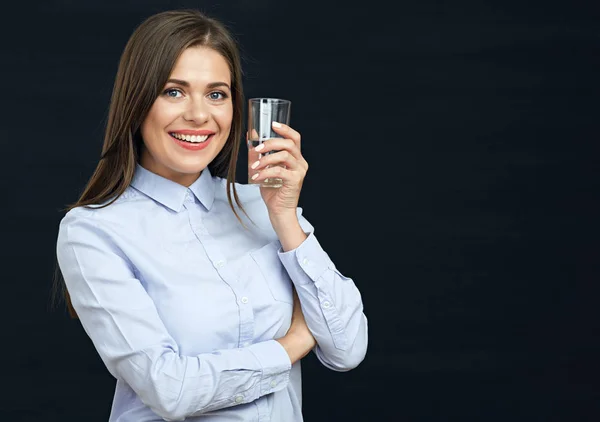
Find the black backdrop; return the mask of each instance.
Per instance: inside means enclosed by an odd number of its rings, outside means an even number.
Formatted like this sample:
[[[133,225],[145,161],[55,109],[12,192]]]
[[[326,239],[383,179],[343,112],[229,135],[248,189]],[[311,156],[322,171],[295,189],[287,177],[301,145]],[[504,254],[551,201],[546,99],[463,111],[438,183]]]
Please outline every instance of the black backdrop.
[[[367,358],[357,370],[341,374],[326,370],[310,355],[304,362],[304,410],[306,421],[591,421],[600,419],[598,275],[598,124],[600,93],[600,14],[594,2],[456,1],[365,2],[354,5],[323,1],[62,1],[17,2],[3,6],[0,40],[2,49],[2,194],[4,315],[2,421],[107,421],[114,384],[77,321],[47,309],[61,208],[76,199],[97,162],[110,93],[120,53],[134,27],[150,14],[170,8],[198,7],[225,22],[242,44],[246,96],[280,96],[293,100],[292,125],[303,134],[303,151],[311,166],[300,201],[320,240],[338,267],[353,278],[362,292],[371,335]],[[239,168],[242,182],[246,163],[242,157]]]

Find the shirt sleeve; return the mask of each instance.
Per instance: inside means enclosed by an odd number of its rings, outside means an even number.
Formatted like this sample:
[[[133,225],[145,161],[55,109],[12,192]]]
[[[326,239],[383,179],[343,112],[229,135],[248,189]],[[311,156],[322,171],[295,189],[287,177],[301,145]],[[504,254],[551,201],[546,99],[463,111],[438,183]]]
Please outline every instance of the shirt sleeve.
[[[262,396],[285,388],[288,383],[291,363],[285,349],[275,340],[258,343],[245,348],[221,350],[195,356],[183,356],[174,340],[167,331],[152,300],[134,274],[132,264],[111,239],[100,220],[87,216],[76,216],[72,211],[61,221],[57,243],[58,262],[74,307],[84,328],[110,373],[116,378],[125,381],[146,405],[165,420],[182,420],[186,417],[253,401]]]
[[[328,255],[323,249],[314,234],[314,228],[302,215],[302,210],[298,207],[298,214],[301,226],[308,235],[307,239],[296,249],[285,252],[280,250],[278,254],[294,285],[299,297],[306,322],[317,342],[315,352],[320,361],[329,368],[338,371],[346,371],[352,369],[362,362],[366,354],[368,339],[367,320],[364,313],[361,295],[353,280],[340,273]]]

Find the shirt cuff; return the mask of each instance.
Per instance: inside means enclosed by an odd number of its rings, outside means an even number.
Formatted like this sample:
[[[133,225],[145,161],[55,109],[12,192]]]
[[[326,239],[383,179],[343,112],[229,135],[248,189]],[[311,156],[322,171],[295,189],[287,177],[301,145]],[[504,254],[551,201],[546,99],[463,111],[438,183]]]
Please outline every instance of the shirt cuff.
[[[312,231],[305,240],[295,249],[285,252],[281,249],[277,252],[282,263],[295,283],[306,284],[311,281],[315,282],[322,276],[324,272],[333,267],[333,263],[327,254],[320,245]]]
[[[271,340],[255,344],[248,347],[259,363],[262,368],[262,377],[260,383],[260,396],[284,389],[287,385],[289,381],[289,376],[291,368],[291,362],[287,353],[281,344],[275,340]]]

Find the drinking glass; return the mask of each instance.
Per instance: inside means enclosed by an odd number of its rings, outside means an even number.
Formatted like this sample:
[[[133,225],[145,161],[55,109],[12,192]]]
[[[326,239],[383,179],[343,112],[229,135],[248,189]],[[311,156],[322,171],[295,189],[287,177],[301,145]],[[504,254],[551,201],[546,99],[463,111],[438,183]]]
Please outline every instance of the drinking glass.
[[[282,138],[282,136],[276,133],[272,128],[272,122],[278,122],[286,125],[290,125],[290,117],[291,101],[277,98],[251,98],[248,102],[248,140],[247,144],[248,148],[248,182],[253,183],[251,178],[255,171],[249,167],[264,155],[255,151],[254,148],[270,138]],[[282,186],[283,182],[281,178],[267,178],[260,185],[266,187],[278,188]],[[274,153],[279,151],[270,151],[263,154],[266,155]]]

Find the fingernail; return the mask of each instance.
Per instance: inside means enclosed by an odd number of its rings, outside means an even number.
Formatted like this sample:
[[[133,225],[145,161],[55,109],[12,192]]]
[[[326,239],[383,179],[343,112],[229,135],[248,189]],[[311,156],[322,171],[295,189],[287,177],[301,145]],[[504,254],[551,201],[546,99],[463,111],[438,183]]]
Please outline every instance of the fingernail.
[[[259,151],[263,149],[264,148],[264,144],[262,144],[258,145],[255,149],[255,151]]]
[[[257,173],[255,174],[250,178],[253,180],[254,180],[260,175]]]
[[[272,126],[276,128],[280,128],[281,126],[281,124],[275,121],[273,121],[272,124]]]
[[[260,164],[260,161],[256,161],[256,162],[252,164],[251,168],[254,169]]]

